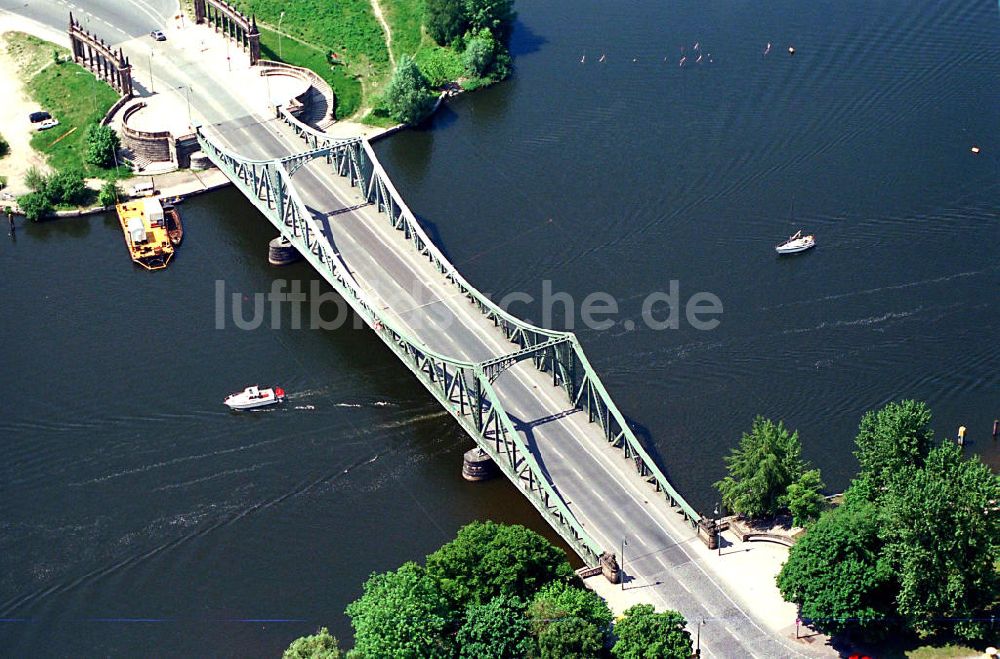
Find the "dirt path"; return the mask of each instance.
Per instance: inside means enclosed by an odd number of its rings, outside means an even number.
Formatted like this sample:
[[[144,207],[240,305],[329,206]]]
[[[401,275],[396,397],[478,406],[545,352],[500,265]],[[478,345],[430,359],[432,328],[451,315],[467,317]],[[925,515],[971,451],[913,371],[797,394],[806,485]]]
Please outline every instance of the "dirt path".
[[[381,24],[387,38],[385,39],[391,66],[394,70],[396,65],[391,45],[392,41],[392,36],[390,27],[385,18],[378,0],[371,0],[373,11],[376,17]]]
[[[22,194],[28,191],[24,183],[24,176],[29,168],[34,167],[44,172],[49,170],[43,156],[31,148],[30,139],[33,133],[28,117],[30,112],[40,109],[37,103],[30,99],[17,72],[26,63],[18,61],[11,57],[7,50],[6,40],[0,34],[0,96],[4,101],[0,106],[0,134],[9,144],[10,149],[8,155],[0,159],[0,175],[7,177],[7,185],[0,194],[6,193],[14,195]]]

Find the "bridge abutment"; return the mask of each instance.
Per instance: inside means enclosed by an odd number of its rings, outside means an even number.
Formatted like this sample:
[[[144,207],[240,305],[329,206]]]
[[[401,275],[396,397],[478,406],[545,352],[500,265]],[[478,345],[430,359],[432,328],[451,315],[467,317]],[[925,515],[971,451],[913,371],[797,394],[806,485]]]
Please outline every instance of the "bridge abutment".
[[[269,241],[268,252],[268,260],[271,265],[276,266],[281,266],[288,265],[303,258],[294,245],[283,236],[279,236]]]

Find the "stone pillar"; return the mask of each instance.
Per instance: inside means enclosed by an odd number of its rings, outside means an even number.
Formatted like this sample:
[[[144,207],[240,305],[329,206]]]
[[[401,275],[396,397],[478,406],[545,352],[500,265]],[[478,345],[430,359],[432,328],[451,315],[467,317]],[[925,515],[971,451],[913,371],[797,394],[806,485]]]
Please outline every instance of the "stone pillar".
[[[251,67],[257,64],[261,58],[260,43],[260,35],[254,15],[252,18],[251,26],[251,30],[247,37],[248,41]]]
[[[603,553],[600,558],[600,565],[603,576],[611,583],[616,584],[621,583],[622,577],[622,572],[614,554]]]
[[[194,4],[195,20],[196,24],[200,24],[204,22],[206,17],[206,0],[194,0]]]
[[[493,460],[481,449],[477,447],[466,452],[463,457],[463,462],[462,475],[466,480],[475,482],[487,480],[494,477],[498,471],[497,466]]]
[[[122,84],[121,94],[131,98],[134,94],[131,73],[131,67],[127,60],[121,68]]]

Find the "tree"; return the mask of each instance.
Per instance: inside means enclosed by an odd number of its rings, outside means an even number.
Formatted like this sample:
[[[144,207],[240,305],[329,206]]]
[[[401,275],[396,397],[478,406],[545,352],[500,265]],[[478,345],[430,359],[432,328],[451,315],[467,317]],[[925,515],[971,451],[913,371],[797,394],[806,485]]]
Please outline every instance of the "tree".
[[[339,646],[337,639],[330,634],[327,628],[323,627],[318,630],[315,635],[301,637],[292,642],[282,655],[282,659],[341,659],[344,655]]]
[[[882,543],[879,537],[877,508],[862,498],[851,497],[849,491],[845,503],[838,508],[825,512],[802,539],[791,548],[788,559],[777,576],[777,584],[785,600],[797,604],[802,618],[808,620],[817,629],[831,635],[849,630],[870,634],[876,630],[885,630],[885,620],[893,616],[894,608],[892,598],[894,583],[890,564],[882,555]]]
[[[1000,591],[996,566],[1000,564],[1000,518],[997,507],[1000,496],[1000,478],[977,458],[964,459],[960,447],[947,443],[930,451],[926,456],[923,468],[907,467],[901,477],[893,480],[888,493],[884,498],[882,531],[888,558],[899,578],[898,610],[912,629],[924,636],[953,627],[944,621],[961,621],[953,626],[956,634],[969,639],[980,638],[986,630],[982,623],[970,622],[984,613]]]
[[[524,601],[530,600],[538,590],[551,581],[572,579],[574,575],[564,552],[536,533],[520,525],[502,525],[488,521],[471,523],[461,529],[455,539],[427,557],[427,573],[435,579],[458,611],[470,603],[482,604],[499,595],[515,597]]]
[[[18,197],[17,202],[20,209],[27,219],[31,221],[36,221],[49,214],[53,211],[53,207],[47,195],[43,192],[35,191]]]
[[[617,640],[612,648],[612,655],[620,659],[688,659],[692,653],[692,642],[690,634],[685,628],[686,621],[680,613],[670,610],[658,614],[652,605],[639,603],[626,610],[623,618],[614,627]]]
[[[120,144],[118,136],[111,127],[94,124],[88,128],[86,137],[88,146],[85,158],[88,163],[104,168],[114,167],[116,152]]]
[[[442,45],[450,45],[466,31],[468,25],[465,14],[465,6],[463,0],[426,0],[424,19],[424,23],[430,36],[438,43]]]
[[[857,490],[874,501],[885,488],[887,483],[909,466],[921,467],[932,446],[933,434],[929,426],[931,414],[925,403],[907,400],[897,403],[891,403],[877,411],[869,411],[862,418],[856,440],[857,450],[855,454],[861,465],[860,482]]]
[[[449,657],[454,653],[453,641],[447,634],[452,614],[447,599],[434,579],[419,565],[408,561],[396,571],[372,575],[364,585],[363,595],[348,606],[346,611],[355,630],[355,648],[362,656]]]
[[[400,59],[390,82],[383,97],[383,103],[390,116],[397,121],[408,124],[414,125],[420,122],[431,111],[434,101],[434,96],[430,89],[429,84],[410,55],[403,54]]]
[[[534,648],[534,643],[530,634],[529,625],[524,613],[525,605],[519,599],[503,596],[492,598],[487,604],[472,604],[466,609],[465,622],[458,630],[456,638],[459,648],[459,657],[474,659],[502,659],[528,656]]]
[[[789,485],[784,495],[779,498],[779,504],[788,508],[792,515],[794,525],[804,526],[809,522],[817,519],[826,506],[826,501],[821,492],[825,486],[821,479],[820,470],[812,469],[802,473],[799,479]]]
[[[475,77],[487,77],[493,64],[498,45],[489,30],[483,29],[467,41],[466,48],[463,58],[463,64],[467,75]]]
[[[479,33],[482,29],[488,29],[499,43],[507,44],[516,14],[513,9],[514,0],[464,0],[465,8],[465,14],[469,31],[475,34]]]
[[[113,179],[105,182],[102,186],[98,196],[98,202],[101,206],[108,207],[117,204],[123,193],[115,180]]]
[[[790,434],[782,422],[777,423],[759,416],[753,422],[751,432],[743,434],[740,443],[725,460],[729,473],[725,478],[714,484],[721,494],[724,503],[731,511],[753,517],[760,517],[775,513],[779,506],[779,500],[790,484],[799,479],[805,469],[805,464],[801,459],[801,446],[797,432]]]
[[[605,641],[605,634],[594,625],[580,618],[565,618],[554,621],[545,627],[537,637],[540,659],[590,659],[601,656]]]
[[[6,156],[9,152],[9,143],[0,135],[0,157]]]

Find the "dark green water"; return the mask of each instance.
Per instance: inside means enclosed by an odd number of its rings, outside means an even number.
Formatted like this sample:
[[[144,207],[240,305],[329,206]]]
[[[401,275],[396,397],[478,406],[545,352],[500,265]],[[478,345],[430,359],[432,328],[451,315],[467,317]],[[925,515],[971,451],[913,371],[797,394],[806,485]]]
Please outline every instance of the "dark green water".
[[[640,329],[576,330],[620,407],[655,447],[675,483],[697,508],[710,511],[723,456],[757,412],[782,418],[802,433],[806,456],[820,466],[831,489],[844,487],[855,468],[851,439],[862,411],[904,395],[928,400],[941,436],[968,425],[974,452],[998,466],[1000,449],[987,435],[1000,410],[998,163],[1000,20],[996,3],[673,4],[572,2],[520,3],[514,80],[452,102],[427,128],[396,135],[378,148],[398,188],[470,280],[498,297],[517,289],[541,298],[543,279],[576,298],[606,290]],[[187,238],[175,263],[158,274],[136,270],[128,261],[116,220],[102,217],[22,227],[15,241],[0,239],[0,447],[0,653],[10,656],[277,655],[292,638],[326,624],[342,638],[350,633],[343,611],[367,574],[423,557],[469,520],[486,517],[546,528],[506,481],[469,486],[460,477],[461,454],[470,442],[372,334],[356,330],[215,329],[215,281],[224,279],[228,292],[268,292],[274,277],[314,279],[305,265],[275,271],[264,260],[271,227],[235,191],[223,191],[183,205]],[[682,301],[698,290],[716,293],[725,309],[719,329],[651,331],[639,322],[642,299],[678,279]],[[292,397],[280,411],[232,416],[220,403],[224,394],[253,382],[282,384]],[[817,234],[820,248],[798,258],[778,260],[771,245],[801,226]],[[690,54],[696,41],[713,62],[679,67],[680,45]],[[511,309],[539,321],[537,305]]]

